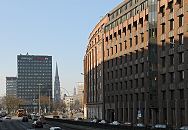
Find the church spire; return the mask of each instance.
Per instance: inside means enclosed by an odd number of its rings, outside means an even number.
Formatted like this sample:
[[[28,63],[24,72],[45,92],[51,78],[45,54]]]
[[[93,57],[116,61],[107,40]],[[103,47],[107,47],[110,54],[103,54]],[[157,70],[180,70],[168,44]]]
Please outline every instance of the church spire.
[[[59,77],[58,73],[58,69],[57,62],[56,63],[56,70],[55,77]]]
[[[60,83],[59,79],[58,70],[57,61],[56,64],[56,70],[55,75],[54,88],[54,101],[56,102],[60,102],[61,97],[60,90]]]

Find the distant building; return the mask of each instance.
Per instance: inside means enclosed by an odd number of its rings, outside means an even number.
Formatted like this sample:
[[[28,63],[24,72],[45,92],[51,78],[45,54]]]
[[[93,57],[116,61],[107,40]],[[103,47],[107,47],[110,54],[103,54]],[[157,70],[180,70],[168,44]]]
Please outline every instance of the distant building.
[[[78,82],[80,83],[77,83],[76,91],[75,100],[78,100],[81,106],[83,105],[83,96],[84,86],[83,82]]]
[[[42,96],[46,96],[52,98],[52,56],[31,55],[25,54],[27,55],[21,55],[21,54],[17,56],[18,81],[17,82],[18,87],[17,88],[17,94],[18,98],[24,99],[24,100],[28,101],[27,107],[28,107],[33,104],[34,104],[34,101],[38,100],[40,94],[40,98]]]
[[[70,96],[64,95],[64,103],[66,104],[66,108],[68,111],[71,110],[71,107],[74,103],[74,96]]]
[[[6,96],[10,96],[17,97],[17,77],[6,77]]]
[[[54,102],[57,102],[55,103],[60,102],[61,98],[60,89],[60,84],[58,72],[58,67],[56,62],[56,71],[55,75],[54,88]]]

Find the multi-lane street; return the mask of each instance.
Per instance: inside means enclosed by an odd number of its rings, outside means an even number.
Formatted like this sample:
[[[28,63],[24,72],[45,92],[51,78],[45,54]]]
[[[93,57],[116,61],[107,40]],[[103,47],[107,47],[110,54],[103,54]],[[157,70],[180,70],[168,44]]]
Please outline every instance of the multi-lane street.
[[[49,127],[56,126],[63,128],[61,129],[64,130],[74,130],[72,129],[66,128],[65,129],[61,123],[49,122],[46,124],[44,124],[43,128],[33,128],[32,125],[32,121],[26,122],[22,122],[21,118],[13,118],[9,120],[7,119],[3,119],[2,123],[1,121],[0,124],[0,130],[48,130],[51,128]]]

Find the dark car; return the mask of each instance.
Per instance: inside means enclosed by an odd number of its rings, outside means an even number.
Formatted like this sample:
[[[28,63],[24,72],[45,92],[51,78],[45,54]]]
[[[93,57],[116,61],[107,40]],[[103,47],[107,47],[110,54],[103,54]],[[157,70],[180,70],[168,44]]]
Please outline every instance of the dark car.
[[[35,128],[43,128],[43,126],[42,122],[38,120],[39,121],[35,121],[32,123],[32,127]]]
[[[39,118],[39,116],[35,115],[32,116],[32,121],[37,121]]]
[[[32,118],[31,114],[29,114],[27,115],[28,119],[32,119]]]
[[[28,117],[27,116],[23,116],[22,121],[23,122],[28,122]]]

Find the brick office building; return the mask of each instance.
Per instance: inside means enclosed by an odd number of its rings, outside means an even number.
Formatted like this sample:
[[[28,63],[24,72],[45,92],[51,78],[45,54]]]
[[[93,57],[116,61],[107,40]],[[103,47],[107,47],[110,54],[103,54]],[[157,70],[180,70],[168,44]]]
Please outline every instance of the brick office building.
[[[188,62],[188,51],[187,53],[188,46],[187,42],[188,42],[188,0],[159,0],[158,3],[158,32],[158,62],[159,66],[158,77],[158,93],[159,107],[158,105],[159,111],[159,122],[163,122],[171,125],[178,126],[185,124],[188,124],[188,88],[187,90],[188,82],[188,72],[187,68]]]
[[[104,119],[111,121],[116,120],[122,122],[130,122],[135,123],[142,122],[146,124],[153,123],[167,123],[171,125],[174,124],[185,124],[187,121],[187,102],[186,98],[187,84],[184,79],[184,89],[178,90],[181,96],[178,98],[183,98],[180,102],[176,100],[176,107],[178,103],[183,104],[184,107],[180,108],[176,113],[177,115],[179,110],[182,110],[181,115],[179,118],[174,117],[173,120],[177,122],[172,122],[171,104],[175,104],[173,101],[163,101],[162,97],[168,99],[170,90],[168,88],[169,84],[162,84],[162,78],[164,81],[164,73],[161,73],[164,69],[160,66],[164,64],[164,59],[162,55],[169,56],[167,48],[162,54],[162,44],[172,41],[167,35],[172,35],[171,31],[167,29],[173,23],[166,17],[171,17],[168,13],[170,6],[175,8],[177,13],[176,18],[183,23],[186,23],[186,11],[181,7],[187,7],[185,0],[182,5],[180,0],[175,1],[169,0],[170,1],[136,0],[125,0],[106,15],[103,19],[106,19],[105,22],[101,21],[99,23],[103,22],[104,26],[104,31],[101,31],[102,38],[101,41],[103,48],[101,55],[103,59],[101,63],[102,68],[101,77],[94,78],[95,74],[93,76],[93,70],[98,70],[98,66],[92,66],[94,69],[88,69],[95,60],[93,60],[92,53],[86,53],[84,60],[85,93],[88,97],[85,101],[87,105],[90,97],[97,98],[89,91],[90,87],[94,87],[93,90],[97,93],[100,91],[95,88],[99,86],[94,81],[102,79],[103,101],[103,109],[102,114]],[[181,27],[177,27],[176,32],[177,41],[186,41],[185,33],[180,31],[185,27]],[[179,71],[179,77],[186,78],[186,72]],[[164,27],[162,19],[165,19],[169,24]],[[92,41],[96,38],[90,39],[88,45],[91,49]],[[179,58],[183,60],[186,54],[179,54]],[[170,76],[166,77],[166,81],[170,81]],[[182,33],[184,33],[184,40],[180,40],[182,39]],[[183,19],[181,11],[185,13]],[[89,84],[92,80],[95,84]],[[92,76],[95,80],[88,78]],[[164,4],[166,9],[163,11]],[[164,32],[166,33],[166,37],[164,37]],[[183,117],[182,121],[178,120]],[[169,63],[166,59],[165,63]],[[174,84],[174,87],[179,86]],[[164,93],[162,89],[166,90]],[[168,40],[164,41],[167,37]],[[183,123],[177,123],[178,121]],[[171,2],[174,4],[169,4]],[[94,44],[93,46],[99,44]],[[184,46],[184,51],[186,50]],[[95,111],[94,107],[93,111]]]

